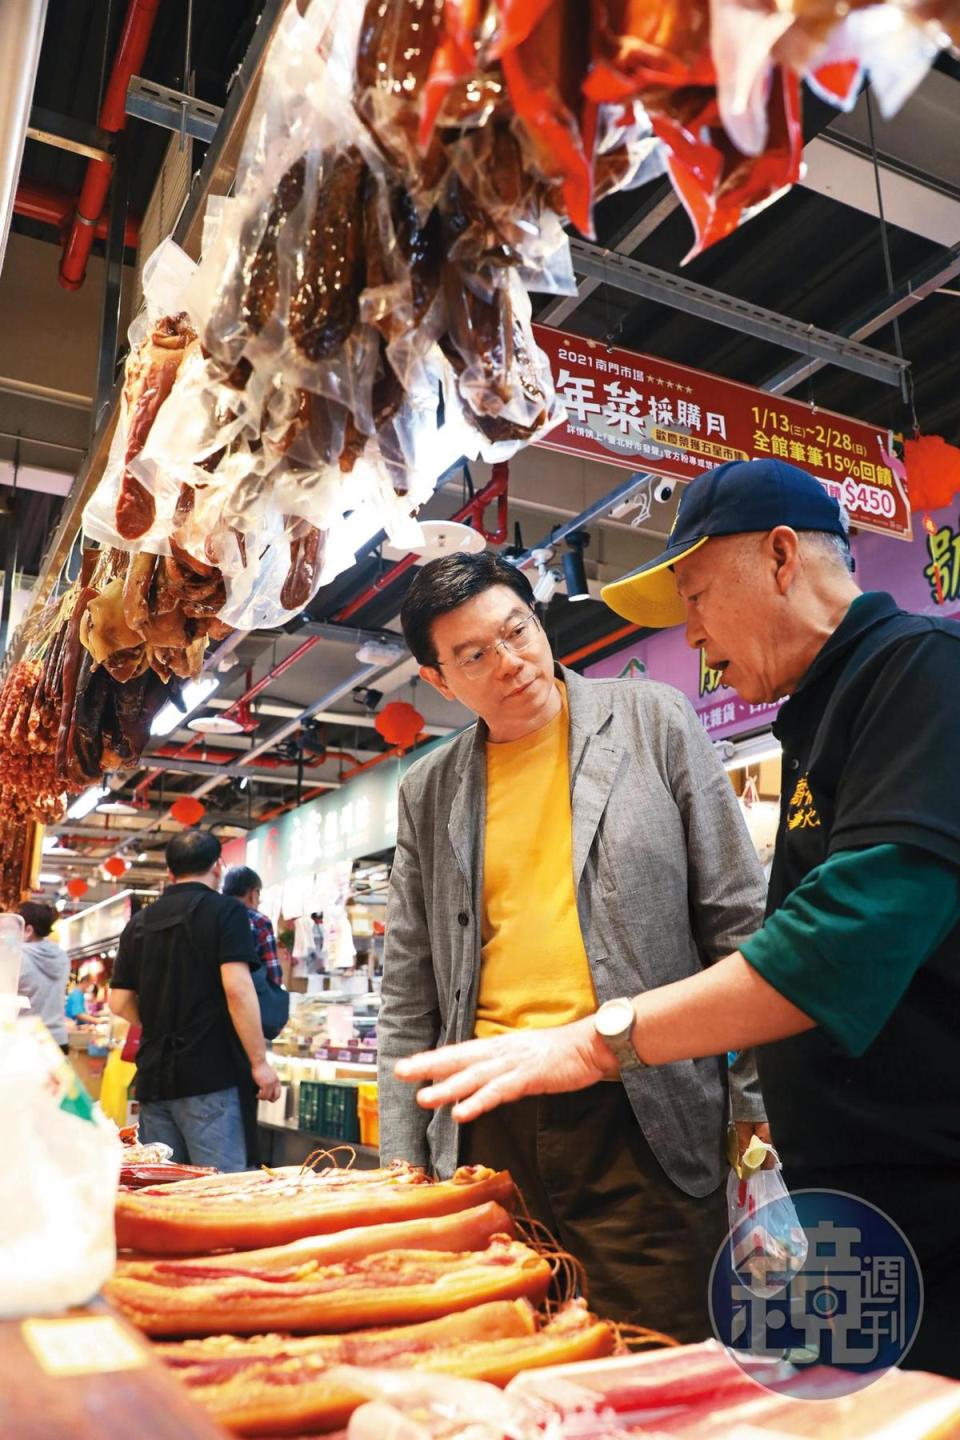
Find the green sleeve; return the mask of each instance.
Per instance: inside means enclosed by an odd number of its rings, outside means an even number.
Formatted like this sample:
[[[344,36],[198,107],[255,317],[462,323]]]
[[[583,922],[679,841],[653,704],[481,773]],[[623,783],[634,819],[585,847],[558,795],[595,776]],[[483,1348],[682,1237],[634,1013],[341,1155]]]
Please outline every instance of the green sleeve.
[[[851,1055],[861,1055],[877,1036],[906,991],[915,973],[960,921],[960,871],[955,865],[909,845],[884,844],[856,850],[839,851],[810,873],[755,935],[741,946],[741,953],[766,981],[829,1033],[832,1039]]]

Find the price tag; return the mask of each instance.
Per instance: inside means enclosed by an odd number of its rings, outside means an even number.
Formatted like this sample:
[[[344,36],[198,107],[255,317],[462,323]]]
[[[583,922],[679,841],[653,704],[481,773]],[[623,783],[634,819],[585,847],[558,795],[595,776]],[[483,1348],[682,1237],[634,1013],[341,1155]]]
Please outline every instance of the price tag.
[[[146,1354],[111,1316],[80,1316],[57,1319],[30,1319],[22,1322],[21,1331],[26,1344],[45,1373],[52,1376],[72,1376],[129,1370],[146,1365]]]

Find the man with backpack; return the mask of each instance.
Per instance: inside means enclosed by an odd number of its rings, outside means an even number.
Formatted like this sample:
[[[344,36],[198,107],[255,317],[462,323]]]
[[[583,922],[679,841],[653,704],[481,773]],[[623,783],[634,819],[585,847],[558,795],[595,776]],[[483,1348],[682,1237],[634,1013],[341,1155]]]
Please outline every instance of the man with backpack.
[[[109,1001],[112,1012],[144,1029],[137,1058],[141,1141],[171,1145],[174,1160],[238,1172],[248,1165],[241,1094],[250,1076],[260,1099],[276,1100],[281,1092],[278,1077],[267,1061],[259,1003],[251,972],[260,965],[245,906],[237,899],[218,894],[224,868],[219,840],[208,832],[189,830],[175,836],[166,847],[165,856],[171,882],[157,901],[134,917],[121,934]]]

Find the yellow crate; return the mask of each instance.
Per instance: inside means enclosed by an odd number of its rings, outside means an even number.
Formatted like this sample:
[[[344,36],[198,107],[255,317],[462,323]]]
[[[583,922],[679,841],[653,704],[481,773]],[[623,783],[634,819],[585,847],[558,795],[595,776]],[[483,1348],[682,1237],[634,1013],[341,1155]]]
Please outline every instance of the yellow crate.
[[[378,1088],[376,1083],[361,1083],[358,1088],[358,1112],[360,1131],[360,1140],[362,1144],[374,1147],[379,1147],[379,1127]]]

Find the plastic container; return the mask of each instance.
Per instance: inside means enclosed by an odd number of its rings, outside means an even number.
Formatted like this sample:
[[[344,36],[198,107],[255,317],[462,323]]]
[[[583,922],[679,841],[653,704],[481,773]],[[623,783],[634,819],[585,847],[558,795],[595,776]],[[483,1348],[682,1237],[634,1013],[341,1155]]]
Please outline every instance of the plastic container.
[[[378,1087],[375,1083],[361,1083],[358,1088],[358,1111],[360,1142],[371,1147],[379,1148],[379,1124]]]

